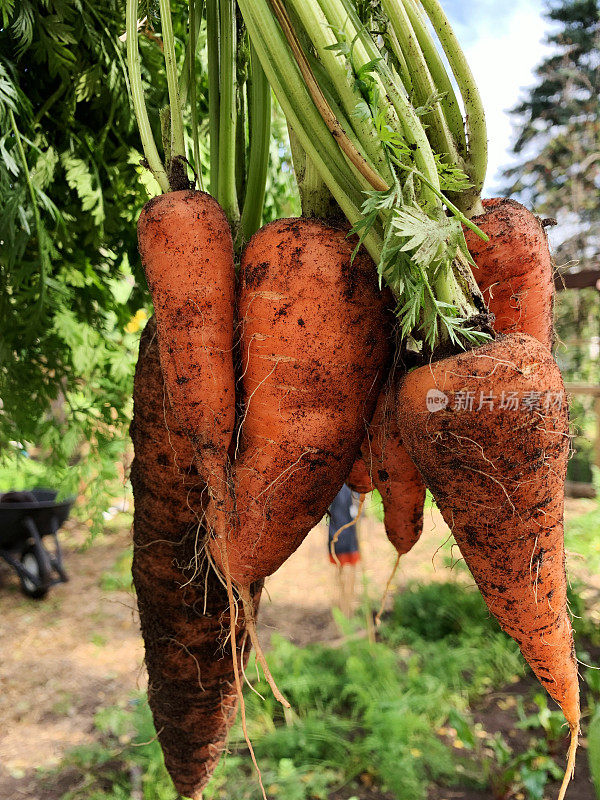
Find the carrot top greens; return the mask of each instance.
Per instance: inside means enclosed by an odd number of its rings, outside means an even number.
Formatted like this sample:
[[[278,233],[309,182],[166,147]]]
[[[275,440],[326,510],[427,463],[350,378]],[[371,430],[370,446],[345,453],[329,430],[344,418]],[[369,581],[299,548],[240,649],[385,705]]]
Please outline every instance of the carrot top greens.
[[[380,277],[396,297],[401,334],[416,348],[432,351],[441,346],[463,347],[480,343],[488,338],[484,306],[470,271],[471,260],[462,233],[462,223],[476,229],[468,218],[482,211],[480,196],[487,164],[487,139],[481,99],[461,49],[437,0],[387,0],[367,10],[350,0],[238,0],[252,41],[296,138],[378,265]],[[446,70],[444,56],[450,66],[452,78]],[[459,95],[467,117],[464,123]]]
[[[158,153],[144,103],[136,38],[138,0],[127,0],[128,62],[132,94],[147,162],[164,192],[188,183],[188,149],[198,174],[200,157],[195,101],[195,53],[199,39],[206,42],[209,84],[210,190],[225,211],[240,247],[259,226],[264,195],[270,126],[270,85],[284,110],[291,133],[298,172],[320,180],[376,262],[381,280],[394,294],[401,335],[412,348],[425,351],[473,346],[489,338],[486,310],[471,273],[472,262],[462,233],[465,224],[483,236],[469,219],[482,211],[480,196],[487,165],[487,137],[482,102],[468,64],[438,0],[385,0],[375,5],[352,0],[238,0],[239,15],[231,0],[190,0],[189,39],[180,79],[172,31],[169,0],[160,0],[162,38],[170,107],[162,114],[164,159]],[[189,98],[191,109],[191,145],[187,148],[184,126],[184,108]]]
[[[261,63],[251,45],[234,0],[189,0],[188,43],[182,54],[177,47],[173,33],[170,0],[159,0],[161,39],[169,103],[161,112],[162,156],[159,151],[145,103],[137,38],[143,13],[137,0],[127,0],[126,13],[127,61],[131,94],[147,166],[164,193],[196,184],[202,190],[202,154],[208,152],[209,190],[225,211],[239,249],[260,226],[265,195],[271,126],[271,93]],[[204,120],[198,120],[197,89],[197,60],[201,51],[208,66],[209,145],[202,147],[200,133]]]

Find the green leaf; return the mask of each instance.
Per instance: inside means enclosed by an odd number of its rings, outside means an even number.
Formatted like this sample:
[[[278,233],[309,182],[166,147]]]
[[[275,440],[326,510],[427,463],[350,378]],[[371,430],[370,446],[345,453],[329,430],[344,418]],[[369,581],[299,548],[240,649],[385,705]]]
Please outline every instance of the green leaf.
[[[95,224],[99,225],[105,220],[102,191],[101,187],[92,175],[86,162],[82,159],[74,156],[69,153],[62,153],[60,157],[61,163],[65,169],[67,182],[71,189],[75,190],[81,201],[82,211],[91,211]]]
[[[434,263],[443,261],[448,262],[454,258],[461,242],[462,229],[458,220],[442,215],[437,219],[433,219],[417,206],[413,206],[399,210],[392,220],[392,224],[398,236],[406,240],[402,247],[403,251],[409,253],[414,260],[424,269],[428,269]]]
[[[100,65],[96,64],[83,71],[78,78],[75,87],[75,97],[78,102],[87,101],[91,100],[94,96],[99,95],[102,87],[102,73]]]

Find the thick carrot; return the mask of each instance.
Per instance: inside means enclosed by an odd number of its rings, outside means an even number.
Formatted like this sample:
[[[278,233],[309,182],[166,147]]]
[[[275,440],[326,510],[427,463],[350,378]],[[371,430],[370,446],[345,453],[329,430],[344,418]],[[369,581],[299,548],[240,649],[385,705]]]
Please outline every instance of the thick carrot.
[[[491,312],[495,315],[495,330],[500,333],[513,333],[522,332],[534,336],[550,350],[553,343],[553,310],[554,292],[553,267],[547,236],[540,220],[522,205],[510,199],[493,199],[484,201],[485,214],[472,219],[489,237],[489,241],[485,242],[473,232],[465,228],[465,237],[472,256],[477,266],[474,275]]]
[[[398,408],[403,418],[403,439],[454,536],[489,608],[504,629],[516,642],[542,684],[560,705],[573,735],[569,766],[563,793],[572,768],[580,721],[578,676],[568,609],[563,530],[564,483],[569,452],[568,411],[563,381],[548,349],[534,338],[524,334],[512,334],[479,348],[409,372],[399,385]],[[440,391],[449,399],[446,407],[434,412],[427,410],[427,398]]]
[[[205,192],[182,190],[155,197],[143,209],[138,222],[139,249],[155,308],[161,365],[168,395],[181,427],[190,438],[199,457],[199,468],[215,502],[222,505],[228,494],[227,479],[227,455],[235,424],[235,381],[233,360],[234,300],[234,274],[232,238],[226,217],[218,203]]]
[[[133,575],[146,651],[146,662],[149,678],[148,698],[167,768],[179,793],[197,800],[219,761],[236,712],[237,701],[232,662],[228,594],[205,558],[198,557],[204,537],[203,511],[206,500],[206,487],[197,470],[197,459],[189,441],[170,409],[160,369],[155,325],[151,319],[142,335],[134,389],[134,414],[131,430],[135,453],[131,476],[135,502]],[[243,612],[240,608],[236,628],[238,665],[245,633]],[[260,596],[260,587],[253,587],[252,593],[256,607]],[[249,641],[244,648],[244,663],[251,648]]]
[[[314,220],[290,219],[268,224],[251,239],[242,258],[238,303],[241,332],[241,396],[243,411],[238,434],[235,480],[239,528],[228,533],[229,570],[235,581],[243,586],[272,573],[290,556],[326,511],[347,476],[364,434],[387,370],[390,333],[387,314],[372,260],[363,250],[352,260],[353,245],[345,232]],[[211,541],[211,551],[219,566],[224,566],[219,539]]]

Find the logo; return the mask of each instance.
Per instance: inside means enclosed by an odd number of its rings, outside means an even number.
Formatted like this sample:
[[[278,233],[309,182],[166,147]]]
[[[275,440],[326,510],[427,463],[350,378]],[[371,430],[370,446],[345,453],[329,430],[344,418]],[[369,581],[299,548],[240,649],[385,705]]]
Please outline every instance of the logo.
[[[443,410],[449,405],[449,399],[447,395],[438,389],[430,389],[427,394],[426,401],[427,408],[430,413],[435,413]]]

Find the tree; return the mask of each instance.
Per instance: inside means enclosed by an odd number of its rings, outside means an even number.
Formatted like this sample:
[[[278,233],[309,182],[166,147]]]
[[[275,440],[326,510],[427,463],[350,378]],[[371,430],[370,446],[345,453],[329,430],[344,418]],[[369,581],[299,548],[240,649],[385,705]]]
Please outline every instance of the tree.
[[[505,173],[510,182],[506,193],[519,196],[544,216],[558,218],[560,242],[556,254],[558,265],[576,262],[582,268],[600,268],[600,57],[600,13],[598,0],[559,0],[550,4],[546,17],[560,27],[546,38],[555,51],[541,63],[536,71],[537,81],[524,100],[512,111],[520,132],[512,149],[521,161]]]

